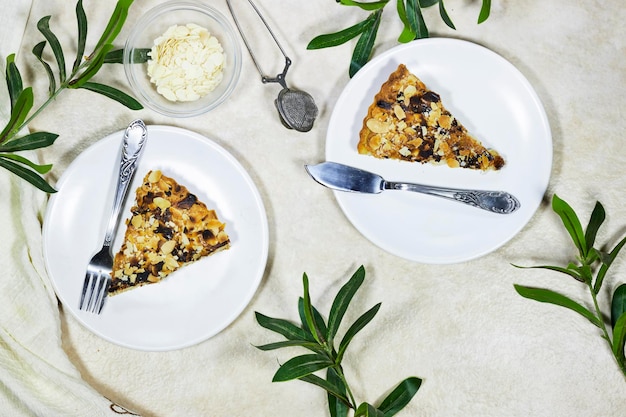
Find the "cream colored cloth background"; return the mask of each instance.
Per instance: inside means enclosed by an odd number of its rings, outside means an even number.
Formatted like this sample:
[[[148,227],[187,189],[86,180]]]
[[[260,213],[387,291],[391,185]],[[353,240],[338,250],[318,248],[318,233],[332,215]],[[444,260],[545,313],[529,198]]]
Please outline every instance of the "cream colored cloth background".
[[[434,7],[425,15],[432,35],[466,39],[490,48],[512,62],[533,84],[547,111],[554,139],[554,164],[545,202],[522,232],[497,251],[474,261],[450,265],[422,265],[386,253],[365,239],[345,218],[330,191],[315,184],[303,171],[303,164],[324,160],[325,131],[334,104],[348,80],[347,69],[354,42],[328,50],[306,51],[306,44],[318,34],[339,30],[364,18],[364,12],[340,6],[331,0],[256,1],[294,62],[287,77],[290,84],[313,94],[321,110],[313,131],[305,134],[287,130],[279,122],[272,103],[280,87],[263,84],[246,52],[239,86],[225,104],[204,116],[188,119],[171,119],[146,110],[135,112],[87,91],[65,91],[29,128],[59,133],[57,143],[34,156],[55,165],[49,180],[55,182],[80,151],[139,117],[148,123],[183,127],[208,136],[234,154],[254,178],[266,206],[270,228],[270,256],[261,286],[245,311],[220,334],[193,347],[171,352],[149,353],[130,350],[107,342],[82,327],[57,301],[45,271],[41,245],[41,229],[46,196],[0,170],[0,218],[2,230],[0,248],[0,416],[106,416],[134,412],[143,416],[327,416],[324,392],[303,382],[271,383],[277,365],[300,351],[261,352],[252,346],[280,338],[256,324],[253,312],[297,320],[296,300],[301,293],[301,273],[309,274],[313,303],[327,312],[333,295],[359,265],[366,266],[366,281],[346,319],[353,319],[376,302],[383,302],[378,316],[353,342],[344,366],[359,400],[375,402],[408,375],[424,378],[422,387],[400,416],[554,416],[607,417],[625,415],[626,383],[597,329],[573,312],[521,298],[512,288],[515,283],[553,288],[587,303],[585,289],[570,279],[547,271],[514,269],[510,264],[566,263],[575,253],[548,203],[555,192],[568,201],[586,221],[597,199],[603,203],[609,215],[598,241],[615,244],[626,229],[626,159],[623,136],[626,101],[626,12],[620,0],[599,3],[558,0],[547,2],[495,1],[489,21],[476,25],[480,1],[446,0],[446,5],[458,31],[447,30]],[[42,39],[35,26],[38,19],[51,13],[53,29],[71,52],[75,34],[74,2],[36,0],[32,2],[0,0],[0,54],[2,69],[7,55],[15,51],[26,82],[43,98],[48,81],[29,50]],[[88,45],[94,45],[116,2],[84,0],[90,31]],[[400,29],[392,3],[386,9],[374,55],[394,46]],[[606,302],[609,290],[625,281],[626,264],[620,258],[607,279],[601,301]],[[160,1],[136,1],[117,43],[120,47],[135,19]],[[107,66],[97,78],[126,89],[122,67]],[[280,71],[283,63],[268,50],[258,54]],[[206,1],[228,15],[225,1]],[[3,84],[1,104],[5,121],[8,102]]]

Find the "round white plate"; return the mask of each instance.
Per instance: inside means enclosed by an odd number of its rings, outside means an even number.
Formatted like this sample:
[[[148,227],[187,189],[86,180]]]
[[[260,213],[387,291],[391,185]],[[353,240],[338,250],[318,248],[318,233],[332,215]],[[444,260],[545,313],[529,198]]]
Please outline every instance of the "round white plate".
[[[46,265],[57,295],[66,309],[81,323],[96,334],[109,341],[133,349],[155,351],[173,350],[193,345],[209,338],[228,326],[245,308],[253,296],[263,276],[268,254],[268,227],[265,209],[257,189],[246,171],[230,153],[209,139],[193,132],[178,128],[163,126],[148,126],[148,138],[122,212],[122,221],[129,217],[135,191],[149,169],[159,169],[185,186],[218,215],[231,239],[231,248],[201,259],[175,272],[162,282],[135,289],[109,298],[101,314],[97,315],[79,310],[78,306],[87,264],[94,253],[102,247],[104,232],[111,208],[118,173],[120,149],[124,131],[117,132],[97,142],[76,158],[63,174],[56,186],[58,190],[50,199],[44,222],[43,241]],[[121,221],[113,247],[116,252],[121,245],[126,226]]]
[[[540,100],[530,84],[514,66],[497,54],[483,47],[466,41],[438,38],[430,38],[401,45],[387,51],[366,64],[350,81],[340,96],[330,119],[326,143],[326,159],[365,169],[380,174],[386,179],[462,188],[509,191],[521,201],[521,209],[509,215],[499,215],[459,203],[435,197],[400,191],[386,191],[381,194],[369,195],[335,191],[336,199],[347,217],[362,234],[376,245],[398,256],[422,263],[440,264],[462,262],[488,254],[508,241],[520,231],[534,214],[542,199],[549,181],[552,162],[552,139],[548,120]],[[443,105],[486,146],[497,149],[507,163],[500,171],[480,172],[471,170],[393,160],[383,160],[359,154],[356,149],[363,120],[374,97],[388,77],[402,62],[432,90],[440,94]]]

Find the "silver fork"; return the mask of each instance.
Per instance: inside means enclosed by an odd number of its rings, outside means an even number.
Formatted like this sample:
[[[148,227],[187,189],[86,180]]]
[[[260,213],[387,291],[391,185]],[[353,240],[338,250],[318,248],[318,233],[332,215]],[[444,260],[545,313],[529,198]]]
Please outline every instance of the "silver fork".
[[[100,314],[105,303],[111,282],[111,275],[113,263],[113,257],[111,248],[115,232],[119,224],[121,208],[126,197],[129,185],[134,175],[138,161],[147,137],[147,129],[143,121],[135,120],[129,124],[124,134],[118,178],[113,207],[106,231],[103,246],[92,258],[88,264],[85,277],[79,305],[79,309],[93,313]]]

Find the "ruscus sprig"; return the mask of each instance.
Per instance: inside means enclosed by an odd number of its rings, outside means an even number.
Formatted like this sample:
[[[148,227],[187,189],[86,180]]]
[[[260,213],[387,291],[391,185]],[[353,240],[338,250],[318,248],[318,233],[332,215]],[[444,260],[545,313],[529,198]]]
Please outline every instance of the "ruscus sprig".
[[[522,297],[563,307],[578,313],[598,328],[602,337],[606,342],[620,369],[626,379],[626,361],[624,350],[626,339],[626,284],[619,285],[613,292],[610,308],[611,313],[610,328],[605,322],[598,296],[610,267],[626,243],[626,237],[622,238],[611,250],[600,249],[596,244],[597,234],[606,217],[605,209],[600,202],[596,202],[588,223],[584,230],[578,216],[569,204],[554,194],[552,201],[552,210],[558,214],[578,253],[575,259],[566,266],[545,265],[526,267],[514,265],[519,268],[539,268],[555,271],[569,276],[588,289],[593,308],[589,308],[582,303],[560,293],[547,289],[516,285],[515,289]]]
[[[122,28],[133,0],[119,0],[116,5],[107,25],[92,53],[85,58],[84,53],[86,44],[88,24],[82,1],[76,3],[77,35],[77,54],[68,75],[66,59],[61,43],[50,27],[51,16],[45,16],[38,21],[37,28],[45,39],[33,47],[32,52],[43,67],[48,79],[48,98],[38,108],[34,109],[34,95],[32,87],[24,87],[20,72],[15,62],[15,53],[6,58],[6,79],[11,107],[11,114],[7,124],[0,134],[0,166],[27,181],[44,192],[53,193],[57,191],[42,177],[52,169],[52,164],[38,165],[16,152],[38,149],[51,146],[58,137],[57,133],[37,132],[23,135],[23,129],[30,123],[64,90],[81,88],[101,94],[118,102],[132,110],[138,110],[142,108],[141,104],[131,96],[111,86],[91,81],[105,62],[118,62],[119,51],[113,51],[113,43]],[[43,57],[46,46],[51,48],[54,58],[54,64],[47,63]]]
[[[273,377],[273,382],[300,380],[318,386],[327,392],[328,408],[331,417],[347,417],[350,410],[354,411],[354,417],[392,417],[408,404],[420,388],[422,380],[416,377],[409,377],[401,382],[376,406],[367,402],[357,402],[343,369],[342,361],[351,341],[377,314],[382,304],[378,303],[364,313],[348,327],[337,346],[336,339],[344,316],[357,291],[365,280],[365,270],[362,265],[342,287],[334,298],[327,321],[312,304],[309,292],[309,280],[307,274],[303,275],[304,294],[298,301],[298,310],[301,323],[296,324],[284,319],[272,318],[256,312],[256,320],[262,327],[280,334],[286,339],[256,347],[261,350],[266,351],[287,347],[302,347],[310,352],[290,359],[281,365]]]
[[[359,37],[353,51],[349,67],[349,76],[353,77],[370,59],[379,30],[383,10],[391,2],[387,0],[380,0],[368,2],[349,0],[335,0],[339,5],[357,8],[368,13],[367,17],[359,23],[337,32],[319,35],[309,42],[306,49],[319,49],[337,46]],[[423,38],[428,38],[430,34],[421,10],[438,4],[439,14],[445,24],[452,29],[456,28],[445,7],[444,0],[396,0],[396,9],[397,15],[403,25],[403,28],[398,38],[398,42],[404,43]],[[491,10],[491,0],[482,0],[481,9],[479,13],[478,24],[487,20]]]

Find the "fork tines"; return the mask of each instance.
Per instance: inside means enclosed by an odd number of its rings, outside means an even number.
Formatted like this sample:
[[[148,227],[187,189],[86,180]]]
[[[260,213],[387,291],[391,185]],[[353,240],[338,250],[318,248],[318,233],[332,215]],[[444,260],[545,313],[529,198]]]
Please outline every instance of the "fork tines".
[[[88,311],[93,313],[100,314],[106,300],[111,280],[110,274],[95,272],[88,272],[85,278],[79,306],[80,310]]]

